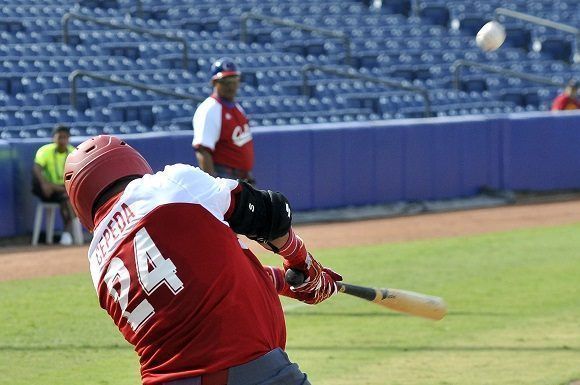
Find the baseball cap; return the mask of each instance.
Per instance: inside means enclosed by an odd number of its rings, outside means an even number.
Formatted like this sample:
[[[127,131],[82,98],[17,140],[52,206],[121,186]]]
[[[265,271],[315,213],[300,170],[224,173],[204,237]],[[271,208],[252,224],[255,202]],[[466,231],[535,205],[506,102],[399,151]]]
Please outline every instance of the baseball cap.
[[[212,64],[210,71],[210,75],[212,81],[221,79],[226,77],[233,76],[240,76],[241,74],[236,65],[233,59],[225,57],[218,59]]]

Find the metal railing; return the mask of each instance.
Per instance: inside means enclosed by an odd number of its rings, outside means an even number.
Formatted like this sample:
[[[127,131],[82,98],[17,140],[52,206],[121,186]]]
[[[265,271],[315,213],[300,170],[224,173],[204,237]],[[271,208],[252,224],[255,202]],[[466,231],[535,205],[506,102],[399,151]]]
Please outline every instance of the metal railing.
[[[569,25],[538,17],[504,8],[495,8],[495,14],[513,18],[521,20],[542,26],[558,30],[575,35],[575,49],[573,61],[576,62],[580,62],[580,29]]]
[[[93,72],[81,70],[75,70],[68,76],[71,87],[70,97],[71,105],[74,109],[77,109],[78,102],[77,81],[78,77],[87,77],[102,81],[125,86],[134,88],[143,91],[149,91],[163,95],[181,99],[185,99],[197,103],[202,102],[205,98],[193,95],[173,91],[173,90],[161,87],[153,86],[143,83],[129,81],[122,79]]]
[[[302,67],[302,91],[304,95],[309,95],[308,78],[308,73],[313,72],[317,70],[323,72],[345,77],[348,78],[360,80],[381,84],[389,87],[401,89],[420,94],[424,100],[425,106],[424,117],[431,117],[431,100],[427,89],[420,87],[406,85],[399,81],[382,78],[363,75],[358,73],[353,69],[347,70],[343,70],[335,68],[310,64],[307,64]]]
[[[115,29],[126,30],[142,34],[146,34],[167,40],[181,43],[183,47],[182,60],[183,68],[187,70],[189,65],[188,52],[188,44],[185,38],[176,36],[173,34],[168,32],[157,30],[150,30],[117,22],[114,22],[93,17],[72,12],[69,12],[62,16],[62,25],[63,41],[66,45],[70,44],[69,29],[69,22],[73,19],[77,19],[82,21],[91,22],[98,25],[105,26]]]
[[[338,31],[310,26],[306,24],[298,23],[292,21],[254,13],[245,13],[241,15],[241,20],[240,41],[247,44],[248,34],[248,20],[252,19],[264,21],[276,25],[289,27],[316,33],[330,37],[336,38],[342,41],[345,51],[345,64],[350,65],[351,63],[351,40],[349,36],[342,31]]]
[[[460,90],[461,80],[461,69],[464,67],[473,67],[481,69],[485,71],[522,79],[537,83],[538,83],[561,87],[565,87],[566,83],[555,81],[547,77],[532,75],[526,73],[503,68],[501,67],[465,60],[456,60],[451,67],[453,75],[453,85],[456,90]]]
[[[142,18],[143,18],[143,5],[141,0],[135,0],[136,14],[137,17]]]

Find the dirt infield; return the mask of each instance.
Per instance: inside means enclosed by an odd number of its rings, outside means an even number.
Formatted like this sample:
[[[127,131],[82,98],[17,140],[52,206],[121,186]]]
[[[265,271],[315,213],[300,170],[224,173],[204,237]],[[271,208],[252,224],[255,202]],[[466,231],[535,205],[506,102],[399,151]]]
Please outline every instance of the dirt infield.
[[[576,223],[580,223],[580,200],[573,201],[526,205],[522,205],[463,211],[351,222],[297,226],[297,231],[305,240],[310,249],[330,248],[354,245],[365,245],[431,238],[450,237],[541,226],[551,226]],[[86,255],[88,246],[76,247],[44,246],[36,248],[24,247],[0,249],[0,280],[23,279],[59,275],[89,271]],[[249,240],[250,247],[258,253],[262,253],[263,249]]]

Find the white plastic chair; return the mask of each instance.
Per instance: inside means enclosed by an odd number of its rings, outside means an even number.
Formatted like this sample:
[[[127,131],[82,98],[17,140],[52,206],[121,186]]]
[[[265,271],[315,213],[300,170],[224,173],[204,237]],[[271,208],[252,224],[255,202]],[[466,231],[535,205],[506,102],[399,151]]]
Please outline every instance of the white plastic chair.
[[[34,246],[38,245],[39,236],[42,226],[42,221],[45,210],[46,212],[46,244],[53,244],[55,222],[56,218],[56,214],[60,207],[60,203],[43,202],[41,201],[37,203],[33,228],[32,245]],[[82,227],[79,220],[75,217],[72,221],[72,234],[75,245],[83,245],[83,238]]]

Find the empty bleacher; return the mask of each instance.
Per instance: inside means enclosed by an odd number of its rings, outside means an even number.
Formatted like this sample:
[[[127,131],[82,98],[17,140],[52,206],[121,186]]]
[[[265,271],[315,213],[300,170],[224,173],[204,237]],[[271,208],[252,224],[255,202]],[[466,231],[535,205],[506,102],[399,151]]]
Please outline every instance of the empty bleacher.
[[[398,0],[378,2],[350,0],[286,1],[228,0],[217,3],[206,0],[145,0],[138,2],[123,0],[91,1],[62,1],[57,5],[46,5],[40,0],[0,0],[0,138],[45,137],[56,122],[70,123],[75,135],[85,135],[190,129],[195,103],[84,78],[78,80],[77,108],[71,107],[69,74],[76,70],[86,70],[199,96],[209,95],[208,72],[211,62],[221,56],[235,57],[243,73],[243,86],[240,90],[239,99],[254,125],[289,125],[423,117],[424,101],[420,95],[370,82],[350,79],[315,71],[308,76],[307,95],[303,94],[302,66],[309,63],[343,69],[349,68],[360,74],[399,81],[406,85],[428,89],[433,117],[546,110],[560,89],[524,80],[486,73],[476,68],[463,68],[459,89],[454,89],[452,66],[458,60],[469,60],[545,77],[561,83],[580,75],[580,65],[573,62],[576,43],[573,36],[511,19],[501,19],[509,33],[505,45],[496,52],[484,53],[475,46],[474,35],[483,24],[494,17],[494,10],[500,6],[575,26],[580,24],[580,7],[577,0],[452,1],[430,0]],[[187,41],[189,62],[184,69],[181,44],[134,32],[108,28],[74,18],[69,25],[70,45],[63,44],[62,18],[69,11],[150,30],[170,32]],[[245,11],[342,32],[351,40],[351,59],[345,56],[344,41],[252,19],[248,20],[248,40],[241,43],[241,16]]]

